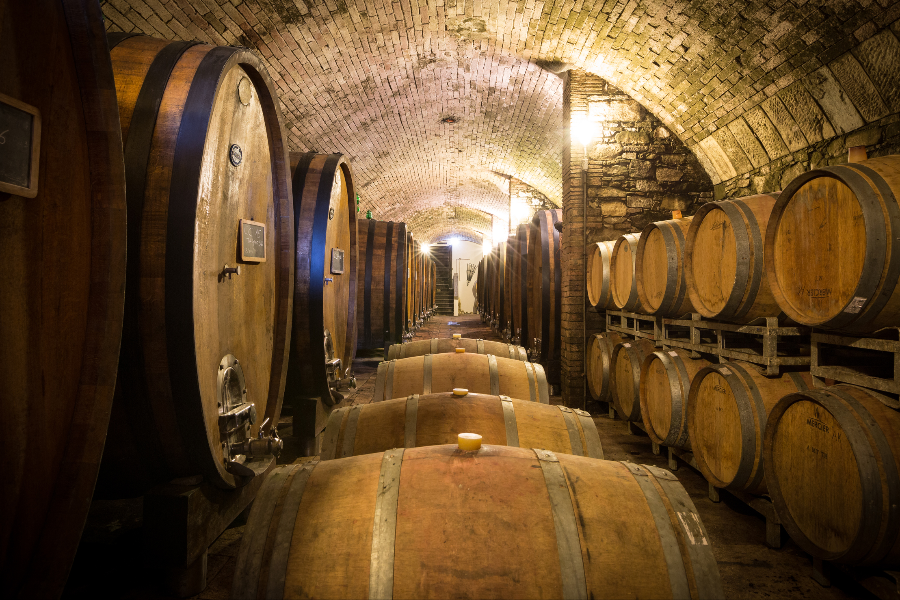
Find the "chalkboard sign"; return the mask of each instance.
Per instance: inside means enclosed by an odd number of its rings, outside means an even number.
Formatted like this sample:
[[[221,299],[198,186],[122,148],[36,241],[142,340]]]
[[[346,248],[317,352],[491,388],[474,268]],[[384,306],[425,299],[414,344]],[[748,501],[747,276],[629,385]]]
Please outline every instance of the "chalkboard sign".
[[[0,93],[0,191],[31,198],[37,195],[40,148],[40,113],[36,108]]]
[[[240,221],[241,241],[241,258],[243,261],[256,262],[266,262],[266,224],[244,219],[243,219]]]

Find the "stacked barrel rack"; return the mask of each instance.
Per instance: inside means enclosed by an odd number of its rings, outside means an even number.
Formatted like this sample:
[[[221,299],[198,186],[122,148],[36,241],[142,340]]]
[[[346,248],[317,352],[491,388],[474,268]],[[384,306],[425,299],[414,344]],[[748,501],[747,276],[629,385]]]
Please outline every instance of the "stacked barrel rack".
[[[665,446],[672,471],[683,459],[707,479],[714,502],[723,488],[766,517],[766,543],[780,548],[782,526],[796,543],[813,557],[813,577],[827,585],[821,562],[891,568],[898,566],[898,530],[893,512],[900,501],[900,371],[898,331],[900,256],[900,211],[892,185],[900,163],[900,155],[869,159],[853,148],[850,163],[806,172],[792,181],[783,192],[708,203],[693,216],[649,224],[642,232],[595,244],[588,260],[586,285],[590,304],[605,315],[606,331],[587,340],[585,362],[588,387],[593,400],[608,403],[610,416],[625,418],[630,432],[645,431],[656,454]]]

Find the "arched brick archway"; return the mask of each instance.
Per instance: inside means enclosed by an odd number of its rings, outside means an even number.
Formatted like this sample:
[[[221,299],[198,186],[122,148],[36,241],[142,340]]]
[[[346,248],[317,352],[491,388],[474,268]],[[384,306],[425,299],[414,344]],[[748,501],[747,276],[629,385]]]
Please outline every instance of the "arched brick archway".
[[[447,192],[492,171],[521,179],[558,204],[561,198],[562,82],[552,72],[574,66],[602,76],[643,104],[694,151],[722,195],[745,189],[778,188],[785,174],[841,158],[827,142],[860,131],[857,141],[890,149],[895,135],[894,116],[900,109],[900,43],[897,38],[900,4],[893,0],[833,0],[802,3],[692,0],[675,4],[661,1],[524,2],[468,0],[375,2],[362,0],[170,0],[107,0],[103,5],[109,29],[141,32],[172,39],[199,39],[218,44],[238,44],[254,48],[267,63],[281,95],[292,150],[343,151],[353,160],[364,201],[389,218],[404,219],[416,211],[442,205]],[[506,220],[507,204],[477,207]]]

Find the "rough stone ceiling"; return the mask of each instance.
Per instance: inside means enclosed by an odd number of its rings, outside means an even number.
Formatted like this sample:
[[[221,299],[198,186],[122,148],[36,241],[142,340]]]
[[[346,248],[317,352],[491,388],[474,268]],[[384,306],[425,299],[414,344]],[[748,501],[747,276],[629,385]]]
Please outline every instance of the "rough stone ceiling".
[[[561,195],[562,81],[540,66],[571,65],[599,74],[644,104],[699,155],[715,182],[732,172],[702,154],[710,135],[785,88],[859,45],[900,18],[900,4],[895,0],[610,0],[591,2],[580,0],[395,0],[106,0],[103,4],[109,30],[139,31],[168,39],[199,39],[215,44],[240,44],[255,49],[264,58],[280,92],[292,149],[344,153],[351,158],[364,209],[372,209],[377,218],[407,221],[419,240],[431,241],[451,229],[473,240],[486,232],[484,212],[505,223],[508,218],[508,192],[498,174],[519,178],[559,204]],[[444,208],[468,207],[472,222],[457,218],[455,225],[431,222]],[[887,49],[876,48],[886,63],[898,64],[893,36]],[[440,122],[454,116],[456,124]]]

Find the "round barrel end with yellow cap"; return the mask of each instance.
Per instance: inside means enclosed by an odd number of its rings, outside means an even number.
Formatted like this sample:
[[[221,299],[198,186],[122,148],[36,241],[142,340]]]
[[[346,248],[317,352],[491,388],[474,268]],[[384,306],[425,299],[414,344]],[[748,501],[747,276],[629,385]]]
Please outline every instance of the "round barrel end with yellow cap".
[[[476,451],[481,448],[482,436],[474,433],[460,433],[458,436],[458,445],[459,449],[467,452]]]
[[[454,388],[453,390],[453,394],[457,396],[465,396],[469,393],[467,388]]]
[[[452,338],[455,339],[461,339],[461,334],[452,334]]]
[[[455,348],[455,352],[458,353],[464,353],[466,352],[465,348]]]

